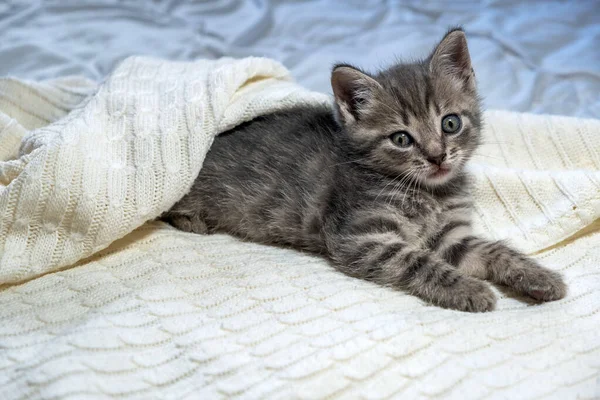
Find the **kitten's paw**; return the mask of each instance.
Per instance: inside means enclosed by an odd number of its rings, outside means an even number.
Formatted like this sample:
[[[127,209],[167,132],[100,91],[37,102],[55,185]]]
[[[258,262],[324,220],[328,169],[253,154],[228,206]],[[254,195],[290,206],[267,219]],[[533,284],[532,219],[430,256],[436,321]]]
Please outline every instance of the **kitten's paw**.
[[[174,216],[167,219],[167,220],[170,224],[176,228],[185,232],[191,232],[192,226],[190,218],[189,218],[185,216]]]
[[[508,271],[507,285],[522,293],[527,295],[539,301],[551,301],[563,298],[566,294],[567,288],[560,274],[537,265],[531,262],[531,264],[521,268],[515,268]]]
[[[449,291],[444,301],[439,304],[440,306],[466,312],[485,312],[494,310],[496,302],[496,297],[488,284],[475,278],[467,277],[462,277]]]
[[[208,230],[205,223],[199,217],[195,216],[190,217],[185,215],[173,215],[168,218],[167,221],[168,222],[175,227],[185,232],[191,232],[201,234],[207,234]]]

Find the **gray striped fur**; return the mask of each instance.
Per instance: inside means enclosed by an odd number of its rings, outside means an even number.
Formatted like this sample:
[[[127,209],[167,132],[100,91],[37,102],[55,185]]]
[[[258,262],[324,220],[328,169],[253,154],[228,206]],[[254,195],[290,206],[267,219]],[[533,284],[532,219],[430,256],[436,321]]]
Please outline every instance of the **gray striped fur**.
[[[481,125],[480,106],[464,33],[460,30],[451,30],[427,59],[414,63],[396,65],[373,76],[348,65],[337,65],[332,72],[332,85],[335,96],[335,111],[325,107],[305,107],[264,116],[239,126],[217,137],[192,190],[162,217],[182,230],[200,233],[226,232],[250,241],[287,246],[320,254],[330,259],[335,267],[346,274],[404,290],[436,305],[457,310],[479,312],[493,310],[496,298],[485,280],[511,287],[519,292],[541,301],[555,300],[564,296],[566,289],[561,277],[500,242],[490,242],[472,235],[470,185],[464,166],[479,144]],[[462,119],[462,127],[458,133],[450,135],[442,133],[441,120],[447,114],[456,114]],[[405,130],[415,139],[411,148],[400,148],[391,142],[390,134]],[[435,163],[445,157],[440,165],[450,171],[442,176],[431,176],[439,167]]]

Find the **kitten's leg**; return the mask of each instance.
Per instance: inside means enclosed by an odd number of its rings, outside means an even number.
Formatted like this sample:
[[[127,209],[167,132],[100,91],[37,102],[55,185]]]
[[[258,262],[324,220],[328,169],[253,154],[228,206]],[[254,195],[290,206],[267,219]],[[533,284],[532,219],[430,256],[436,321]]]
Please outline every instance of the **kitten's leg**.
[[[358,237],[343,236],[332,240],[338,244],[329,249],[338,269],[349,275],[374,281],[383,285],[397,287],[438,306],[464,311],[479,312],[489,311],[493,309],[496,301],[495,296],[487,283],[469,276],[436,256],[431,252],[413,248],[396,236],[389,234],[370,234]]]
[[[205,234],[209,232],[205,223],[201,218],[199,214],[189,214],[169,213],[161,218],[175,227],[185,232],[191,232],[201,234]]]
[[[566,295],[566,286],[558,273],[542,267],[534,260],[515,250],[500,241],[489,241],[471,236],[469,236],[445,249],[443,257],[449,262],[467,274],[496,283],[508,286],[535,299],[542,301],[549,301],[561,299]]]

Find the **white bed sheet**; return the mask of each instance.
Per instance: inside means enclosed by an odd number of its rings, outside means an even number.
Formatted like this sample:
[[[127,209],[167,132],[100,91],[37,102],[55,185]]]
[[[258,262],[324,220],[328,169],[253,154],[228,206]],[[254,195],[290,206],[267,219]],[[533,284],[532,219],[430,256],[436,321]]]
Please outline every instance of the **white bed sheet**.
[[[242,1],[229,0],[209,1],[124,1],[107,0],[85,1],[40,1],[2,0],[0,4],[0,75],[14,75],[22,78],[43,79],[69,74],[81,74],[100,81],[119,61],[132,54],[150,55],[177,60],[256,55],[274,57],[290,68],[300,83],[311,89],[329,92],[329,69],[334,62],[345,61],[370,69],[391,63],[396,57],[424,57],[449,26],[463,25],[467,31],[473,60],[486,106],[492,108],[600,118],[600,2],[594,0],[573,2],[523,1],[431,1]]]

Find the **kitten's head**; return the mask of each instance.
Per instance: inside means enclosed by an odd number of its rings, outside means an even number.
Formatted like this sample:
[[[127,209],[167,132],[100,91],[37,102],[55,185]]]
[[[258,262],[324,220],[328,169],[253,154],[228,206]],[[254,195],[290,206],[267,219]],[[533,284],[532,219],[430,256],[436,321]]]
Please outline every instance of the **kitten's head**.
[[[415,180],[427,186],[437,186],[448,182],[460,172],[479,143],[481,123],[479,99],[465,35],[462,30],[456,29],[448,32],[429,57],[421,62],[396,65],[373,76],[349,65],[338,65],[333,69],[331,81],[335,97],[337,119],[347,133],[346,140],[354,156],[370,167],[384,173]]]

